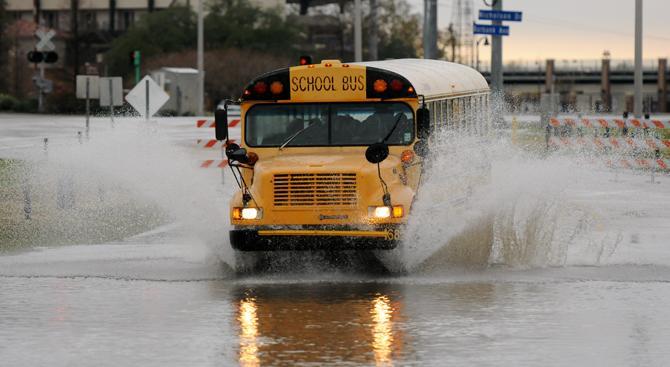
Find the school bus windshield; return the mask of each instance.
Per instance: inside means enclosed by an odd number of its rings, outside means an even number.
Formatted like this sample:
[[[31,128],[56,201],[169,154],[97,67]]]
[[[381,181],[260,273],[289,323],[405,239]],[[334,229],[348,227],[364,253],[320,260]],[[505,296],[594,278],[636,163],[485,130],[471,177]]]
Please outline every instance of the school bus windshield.
[[[398,102],[380,102],[376,103],[313,103],[291,104],[259,104],[252,107],[246,114],[245,139],[247,145],[253,147],[278,147],[289,141],[286,146],[349,146],[368,145],[386,140],[388,145],[409,145],[414,139],[414,121],[412,109],[407,104]]]

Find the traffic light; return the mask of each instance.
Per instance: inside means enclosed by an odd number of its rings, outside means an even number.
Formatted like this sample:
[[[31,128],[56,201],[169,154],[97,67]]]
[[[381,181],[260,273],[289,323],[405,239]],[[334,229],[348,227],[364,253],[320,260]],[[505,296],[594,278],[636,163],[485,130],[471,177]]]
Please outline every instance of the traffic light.
[[[300,56],[299,63],[299,65],[308,65],[312,64],[312,57],[307,55],[302,55],[304,56]]]
[[[141,70],[141,53],[139,50],[135,50],[130,53],[130,65],[134,67],[135,71],[135,82],[139,84],[140,78]]]
[[[141,63],[141,55],[140,51],[136,50],[131,52],[130,51],[129,60],[129,64],[132,66],[139,66]]]

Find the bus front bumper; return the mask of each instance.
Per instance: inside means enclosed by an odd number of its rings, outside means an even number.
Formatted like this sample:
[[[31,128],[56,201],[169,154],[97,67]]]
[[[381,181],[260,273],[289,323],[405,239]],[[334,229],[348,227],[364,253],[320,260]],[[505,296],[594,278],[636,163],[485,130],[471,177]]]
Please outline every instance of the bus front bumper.
[[[290,251],[313,250],[367,250],[376,249],[389,250],[395,248],[398,242],[398,232],[392,229],[384,230],[280,230],[273,229],[267,230],[234,229],[230,231],[230,241],[233,248],[239,251]]]

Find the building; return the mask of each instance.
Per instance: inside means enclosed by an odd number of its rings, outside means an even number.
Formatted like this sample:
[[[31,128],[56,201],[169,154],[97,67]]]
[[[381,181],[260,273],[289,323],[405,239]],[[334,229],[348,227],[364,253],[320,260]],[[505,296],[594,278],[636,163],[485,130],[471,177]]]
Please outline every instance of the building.
[[[101,66],[102,56],[109,48],[113,40],[121,35],[146,14],[176,6],[189,6],[196,9],[200,0],[6,0],[6,10],[11,23],[7,30],[7,36],[10,46],[8,50],[0,50],[8,53],[8,71],[11,77],[8,87],[8,92],[18,97],[34,97],[36,92],[31,83],[36,67],[26,61],[27,52],[33,50],[37,40],[33,34],[39,25],[57,32],[53,39],[59,58],[58,63],[46,65],[47,78],[73,80],[73,74],[105,74]],[[254,4],[264,7],[284,6],[283,0],[251,0]]]

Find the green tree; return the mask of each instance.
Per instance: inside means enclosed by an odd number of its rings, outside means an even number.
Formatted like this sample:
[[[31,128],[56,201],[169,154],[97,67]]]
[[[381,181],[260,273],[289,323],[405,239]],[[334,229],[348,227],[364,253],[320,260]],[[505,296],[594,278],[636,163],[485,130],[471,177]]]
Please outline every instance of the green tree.
[[[295,19],[296,15],[290,14],[285,17],[280,16],[282,9],[262,9],[254,6],[246,0],[214,0],[209,7],[210,12],[205,20],[205,27],[206,41],[208,48],[227,48],[248,49],[260,51],[268,51],[281,55],[287,55],[295,51],[297,45],[302,40],[301,29]]]
[[[280,56],[292,55],[297,53],[294,45],[299,44],[302,36],[301,29],[293,19],[294,15],[281,16],[278,9],[263,10],[252,5],[246,0],[215,0],[210,3],[209,13],[205,19],[206,50],[227,49],[252,50]],[[141,51],[143,62],[150,59],[154,60],[161,55],[173,54],[196,48],[196,31],[197,21],[195,13],[189,7],[173,7],[168,9],[148,14],[144,16],[122,36],[115,40],[107,54],[107,59],[110,73],[127,76],[132,70],[130,63],[130,54],[135,50]],[[195,65],[195,57],[189,66]]]
[[[130,62],[130,53],[136,50],[141,51],[142,60],[156,55],[173,52],[195,47],[196,43],[196,15],[190,8],[181,6],[173,7],[164,10],[146,14],[122,36],[114,40],[110,49],[106,55],[110,73],[120,75],[127,75],[132,69]]]

